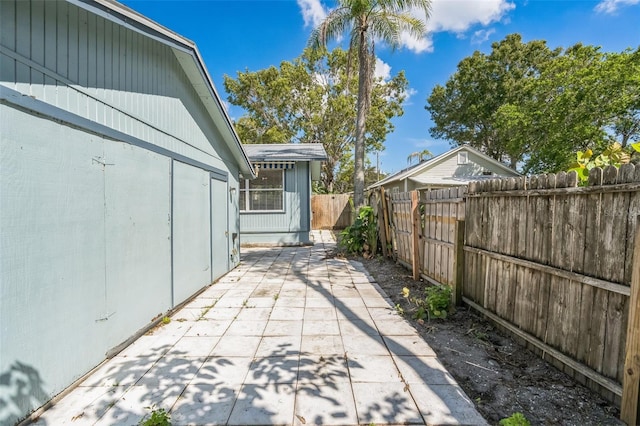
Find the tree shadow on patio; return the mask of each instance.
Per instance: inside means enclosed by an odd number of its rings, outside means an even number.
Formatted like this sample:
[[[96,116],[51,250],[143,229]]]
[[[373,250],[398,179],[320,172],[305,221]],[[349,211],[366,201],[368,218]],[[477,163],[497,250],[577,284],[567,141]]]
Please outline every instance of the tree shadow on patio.
[[[74,407],[75,412],[68,412],[68,420],[76,419],[98,424],[136,424],[154,410],[163,409],[171,415],[173,425],[194,424],[291,424],[294,417],[293,408],[296,394],[307,394],[326,401],[335,408],[326,415],[335,419],[346,418],[341,401],[318,391],[327,387],[335,389],[342,383],[348,383],[348,374],[344,356],[321,357],[291,349],[291,345],[283,344],[266,356],[251,358],[248,366],[245,357],[192,357],[185,351],[170,351],[166,345],[150,348],[160,356],[115,357],[78,387],[87,395],[84,405],[61,401],[59,406],[50,410],[64,410],[69,406]],[[314,419],[316,424],[326,423],[328,417]]]

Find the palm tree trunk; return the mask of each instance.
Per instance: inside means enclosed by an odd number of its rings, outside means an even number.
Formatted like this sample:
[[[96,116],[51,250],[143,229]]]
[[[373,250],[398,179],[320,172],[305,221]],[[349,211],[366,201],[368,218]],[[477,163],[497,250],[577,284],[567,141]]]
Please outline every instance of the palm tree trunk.
[[[367,86],[370,82],[369,75],[369,55],[365,32],[361,30],[358,53],[359,57],[359,69],[358,88],[357,111],[354,152],[354,205],[356,213],[364,204],[364,165],[366,124],[367,106],[369,102],[367,98],[369,91]]]

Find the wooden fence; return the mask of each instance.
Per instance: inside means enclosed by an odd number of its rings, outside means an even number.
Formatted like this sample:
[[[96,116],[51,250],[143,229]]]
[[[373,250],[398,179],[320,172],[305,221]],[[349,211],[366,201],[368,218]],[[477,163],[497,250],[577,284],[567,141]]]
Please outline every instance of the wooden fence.
[[[350,225],[352,220],[352,211],[349,194],[320,194],[311,196],[312,222],[312,229],[343,229]]]
[[[432,191],[390,194],[388,203],[392,213],[388,215],[392,220],[391,229],[393,253],[398,261],[413,270],[415,280],[420,277],[433,283],[447,284],[453,287],[454,302],[459,302],[461,296],[462,264],[458,259],[461,254],[464,226],[465,209],[464,198],[466,187],[455,188]],[[418,253],[418,257],[413,256],[414,250]]]
[[[382,195],[388,199],[391,244],[395,258],[429,281],[451,285],[460,300],[483,314],[562,370],[622,407],[623,420],[635,425],[640,381],[640,315],[635,315],[640,284],[640,269],[635,240],[640,205],[640,168],[629,164],[619,168],[595,169],[591,171],[589,186],[578,188],[575,173],[489,180],[470,184],[467,193],[462,189],[433,191],[425,193]]]

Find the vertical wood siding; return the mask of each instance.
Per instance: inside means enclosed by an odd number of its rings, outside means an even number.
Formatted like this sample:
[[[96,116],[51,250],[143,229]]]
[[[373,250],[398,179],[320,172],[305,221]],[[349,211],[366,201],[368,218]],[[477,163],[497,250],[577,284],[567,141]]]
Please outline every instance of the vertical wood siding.
[[[279,242],[285,233],[296,239],[299,233],[308,233],[311,227],[310,216],[310,179],[308,162],[296,162],[295,168],[285,170],[284,211],[263,213],[257,212],[247,212],[241,213],[240,218],[243,243],[258,242]],[[261,233],[264,237],[252,237]],[[269,234],[273,234],[273,238],[269,239]],[[296,242],[292,240],[287,242]]]
[[[220,135],[212,124],[208,114],[171,48],[134,31],[62,1],[24,0],[0,2],[0,26],[2,30],[2,56],[0,72],[1,84],[96,122],[205,163],[232,158],[220,142]]]

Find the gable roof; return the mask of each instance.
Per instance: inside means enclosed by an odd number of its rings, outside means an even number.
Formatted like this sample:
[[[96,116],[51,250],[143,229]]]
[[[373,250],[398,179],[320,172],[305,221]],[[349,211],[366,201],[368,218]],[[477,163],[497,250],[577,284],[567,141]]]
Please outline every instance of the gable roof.
[[[327,154],[322,144],[318,143],[289,143],[285,144],[245,144],[244,148],[249,158],[253,162],[267,162],[290,161],[324,161],[328,159]]]
[[[468,145],[461,145],[457,147],[428,160],[413,166],[406,168],[371,185],[367,188],[373,188],[385,185],[392,182],[398,181],[415,176],[421,173],[426,169],[432,168],[462,151],[467,151],[479,156],[496,167],[512,175],[519,175],[519,173],[487,155]],[[415,179],[418,181],[424,183],[428,183],[423,179]],[[459,184],[465,184],[468,180],[459,182]]]
[[[113,0],[67,0],[71,3],[101,17],[166,45],[171,48],[198,96],[204,105],[210,117],[220,132],[224,141],[229,148],[243,175],[255,177],[256,173],[244,150],[237,133],[208,72],[201,55],[194,42],[168,29],[137,12]]]

